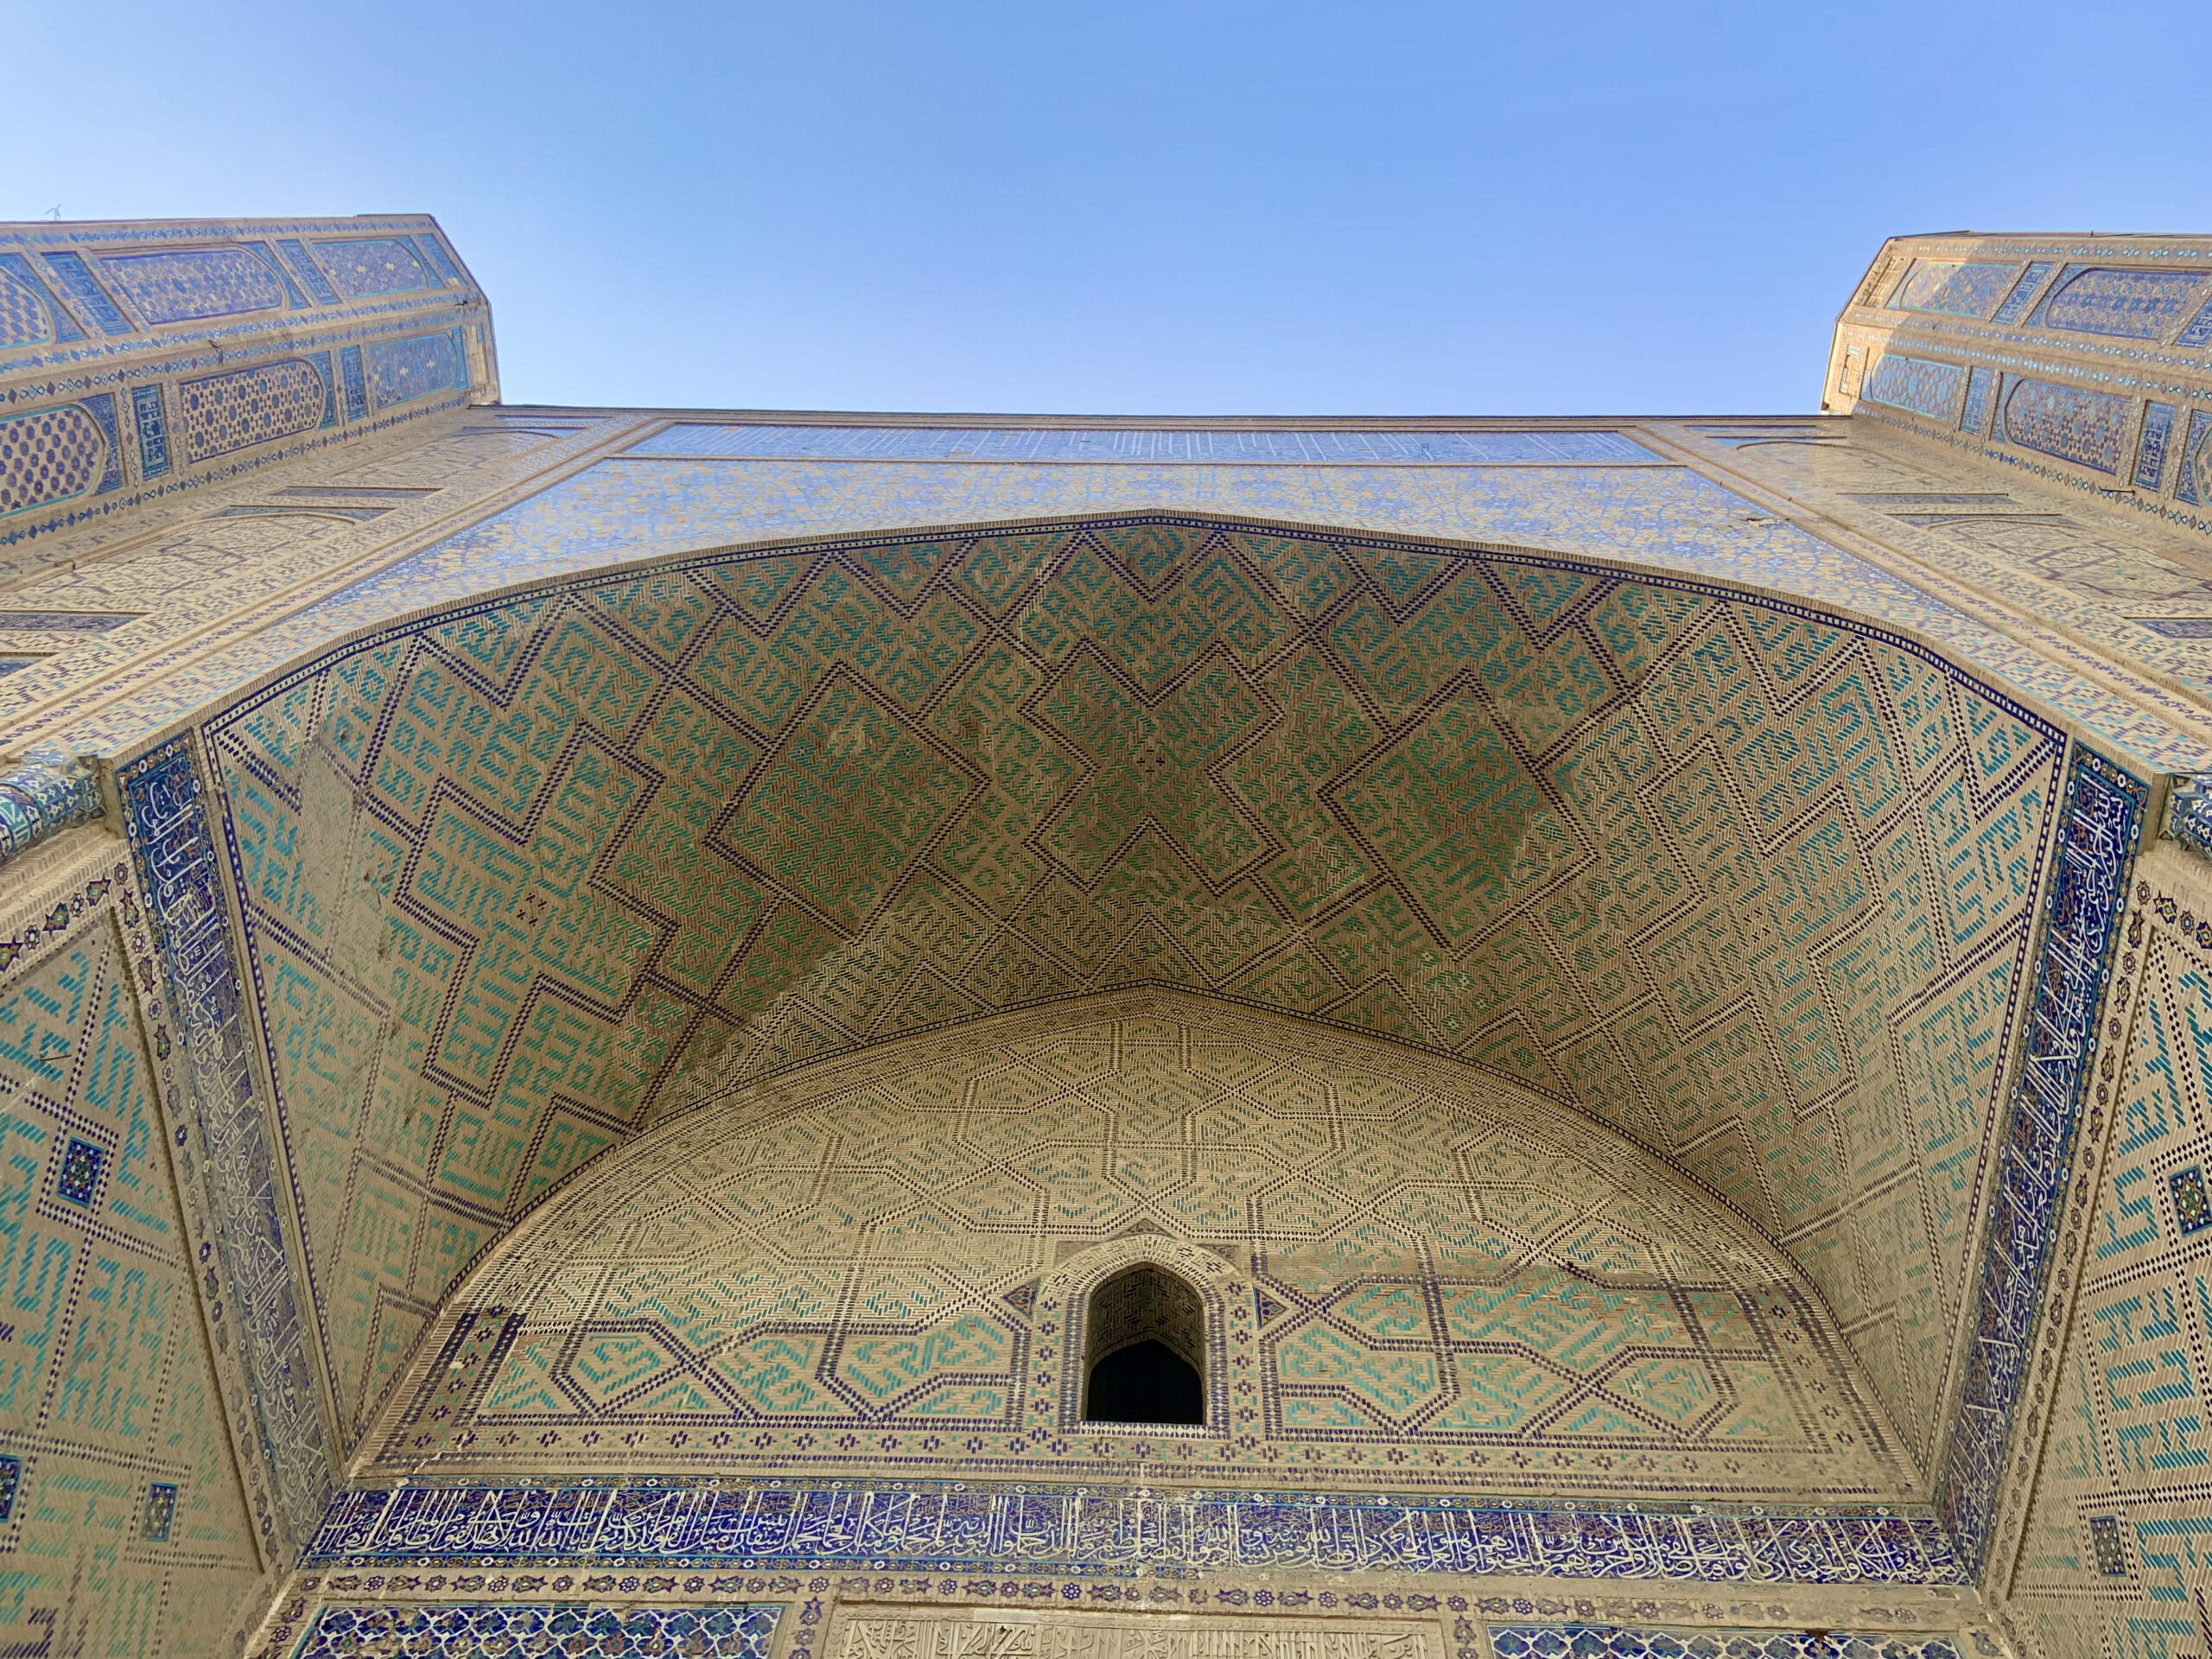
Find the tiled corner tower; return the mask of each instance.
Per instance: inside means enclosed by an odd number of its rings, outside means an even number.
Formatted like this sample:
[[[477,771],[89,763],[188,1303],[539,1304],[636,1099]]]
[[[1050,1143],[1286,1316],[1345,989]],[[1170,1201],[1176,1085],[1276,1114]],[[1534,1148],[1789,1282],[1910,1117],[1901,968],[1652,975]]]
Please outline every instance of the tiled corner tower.
[[[1650,421],[826,417],[502,406],[486,302],[431,220],[391,218],[0,229],[0,1088],[10,1147],[0,1333],[0,1637],[122,1652],[676,1651],[802,1659],[1249,1648],[1496,1659],[1555,1653],[2168,1658],[2208,1650],[2203,1369],[2212,1333],[2212,238],[1911,238],[1886,245],[1839,322],[1822,416]],[[1199,1385],[1196,1422],[1094,1421],[1084,1372],[1103,1339],[1156,1304]]]

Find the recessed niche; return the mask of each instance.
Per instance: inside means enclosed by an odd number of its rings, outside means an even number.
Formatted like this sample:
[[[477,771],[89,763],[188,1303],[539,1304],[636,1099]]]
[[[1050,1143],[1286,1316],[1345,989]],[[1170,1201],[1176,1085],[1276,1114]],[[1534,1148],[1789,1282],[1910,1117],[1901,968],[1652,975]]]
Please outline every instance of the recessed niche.
[[[1205,1421],[1205,1317],[1203,1301],[1195,1289],[1174,1273],[1151,1264],[1139,1264],[1104,1281],[1089,1297],[1086,1316],[1084,1420],[1101,1422],[1198,1425]]]

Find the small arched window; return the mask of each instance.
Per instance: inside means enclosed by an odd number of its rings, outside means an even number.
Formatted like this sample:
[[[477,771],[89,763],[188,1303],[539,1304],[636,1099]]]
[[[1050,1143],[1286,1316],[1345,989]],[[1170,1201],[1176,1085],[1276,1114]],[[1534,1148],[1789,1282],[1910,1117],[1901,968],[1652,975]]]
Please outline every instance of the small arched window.
[[[1084,1417],[1091,1421],[1161,1424],[1202,1424],[1205,1421],[1205,1318],[1204,1304],[1197,1291],[1170,1270],[1141,1263],[1118,1274],[1098,1287],[1089,1297],[1085,1323]]]

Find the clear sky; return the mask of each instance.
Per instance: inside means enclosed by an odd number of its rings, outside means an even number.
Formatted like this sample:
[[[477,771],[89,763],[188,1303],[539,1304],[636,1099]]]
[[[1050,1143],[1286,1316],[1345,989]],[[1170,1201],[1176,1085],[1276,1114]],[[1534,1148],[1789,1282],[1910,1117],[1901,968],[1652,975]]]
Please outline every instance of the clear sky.
[[[14,2],[0,218],[434,212],[493,297],[507,399],[645,405],[1168,413],[1734,413],[1813,409],[1833,317],[1885,233],[1953,229],[2212,232],[2203,99],[2212,73],[2205,4],[1948,3],[1422,3],[1418,0],[1124,0],[1110,5],[978,0],[673,3],[391,0],[346,3]]]

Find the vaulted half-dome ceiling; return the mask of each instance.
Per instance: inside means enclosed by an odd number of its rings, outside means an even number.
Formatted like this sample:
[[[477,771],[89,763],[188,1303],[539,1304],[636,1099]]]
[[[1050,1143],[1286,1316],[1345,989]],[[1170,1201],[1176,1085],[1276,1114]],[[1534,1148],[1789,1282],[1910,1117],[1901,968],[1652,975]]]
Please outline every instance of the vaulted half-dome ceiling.
[[[1792,1254],[1823,1295],[1912,1459],[1931,1454],[1968,1279],[2003,1035],[2018,999],[2062,745],[2056,732],[1916,643],[1758,595],[1532,555],[1154,514],[1003,530],[947,530],[688,558],[454,608],[340,648],[256,691],[207,728],[298,1190],[324,1359],[353,1441],[461,1268],[565,1176],[635,1131],[795,1064],[993,1011],[1143,982],[1289,1010],[1455,1057],[1618,1129],[1673,1164]]]
[[[368,1475],[572,1476],[638,1467],[793,1476],[939,1470],[951,1458],[969,1477],[1264,1482],[1331,1489],[1525,1491],[1537,1465],[1548,1492],[1898,1502],[1918,1497],[1914,1469],[1799,1268],[1700,1187],[1611,1132],[1574,1121],[1527,1090],[1380,1042],[1209,1000],[1137,989],[988,1020],[808,1067],[649,1131],[523,1225],[454,1298],[372,1442]],[[1085,1421],[1082,1357],[1092,1296],[1137,1264],[1195,1292],[1185,1342],[1211,1385],[1199,1423],[1173,1428]]]

